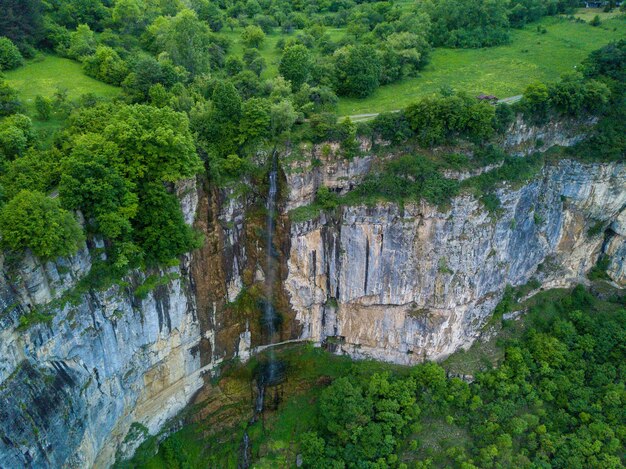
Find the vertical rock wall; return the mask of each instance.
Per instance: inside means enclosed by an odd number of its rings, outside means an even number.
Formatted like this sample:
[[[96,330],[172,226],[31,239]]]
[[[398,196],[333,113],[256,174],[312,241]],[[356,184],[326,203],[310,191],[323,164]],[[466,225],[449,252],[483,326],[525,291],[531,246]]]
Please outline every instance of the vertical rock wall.
[[[304,336],[320,342],[330,337],[341,344],[341,349],[353,355],[409,364],[428,358],[438,359],[471,344],[501,298],[506,285],[519,286],[536,277],[545,286],[565,285],[585,280],[585,274],[595,263],[600,253],[607,249],[607,236],[613,240],[610,245],[611,267],[615,280],[623,282],[623,236],[615,236],[615,230],[621,233],[621,222],[626,201],[626,166],[619,164],[581,164],[570,160],[545,167],[540,177],[518,189],[503,187],[498,193],[501,203],[501,213],[491,214],[472,196],[462,195],[453,199],[450,209],[442,211],[426,204],[408,205],[402,210],[393,204],[380,204],[374,207],[344,207],[336,217],[321,216],[314,220],[293,225],[287,289],[298,318],[304,325]]]

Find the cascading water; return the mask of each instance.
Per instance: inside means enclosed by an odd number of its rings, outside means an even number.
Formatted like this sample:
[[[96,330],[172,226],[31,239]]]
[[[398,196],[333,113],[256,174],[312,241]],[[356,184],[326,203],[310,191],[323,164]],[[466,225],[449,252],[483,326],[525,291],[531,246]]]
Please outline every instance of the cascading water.
[[[273,292],[275,277],[275,269],[273,239],[275,228],[275,224],[274,220],[276,211],[277,183],[278,167],[276,149],[272,154],[271,168],[269,174],[269,190],[266,204],[267,214],[267,220],[266,268],[265,283],[266,295],[266,299],[264,307],[263,320],[268,338],[267,344],[273,344],[276,333],[276,327],[278,318],[273,303]],[[276,381],[278,372],[274,351],[271,347],[268,354],[268,363],[267,368],[261,376],[262,385],[270,384]]]

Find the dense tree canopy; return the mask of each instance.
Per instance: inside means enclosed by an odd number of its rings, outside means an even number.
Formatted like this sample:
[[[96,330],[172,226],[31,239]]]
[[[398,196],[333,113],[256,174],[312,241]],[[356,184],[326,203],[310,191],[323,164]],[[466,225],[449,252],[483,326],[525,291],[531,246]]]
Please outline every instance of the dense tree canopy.
[[[346,46],[336,51],[334,55],[334,64],[336,71],[335,86],[338,94],[342,95],[360,97],[365,97],[369,95],[379,86],[381,70],[381,64],[375,51],[372,47],[364,45],[358,45],[356,46]]]
[[[401,460],[421,468],[438,467],[488,468],[509,467],[621,467],[623,462],[624,415],[624,339],[626,331],[626,311],[617,304],[603,305],[578,286],[572,294],[554,302],[544,301],[532,308],[529,327],[522,337],[507,343],[504,361],[496,368],[479,373],[472,384],[447,376],[444,368],[434,362],[417,366],[404,376],[376,373],[365,376],[357,374],[339,378],[324,390],[316,404],[316,418],[309,421],[314,430],[300,436],[304,467],[396,467]]]
[[[4,246],[16,250],[28,248],[37,256],[47,259],[73,254],[78,248],[79,244],[83,239],[81,228],[72,214],[61,208],[57,199],[53,199],[39,192],[25,190],[20,192],[5,205],[0,212],[0,229]]]

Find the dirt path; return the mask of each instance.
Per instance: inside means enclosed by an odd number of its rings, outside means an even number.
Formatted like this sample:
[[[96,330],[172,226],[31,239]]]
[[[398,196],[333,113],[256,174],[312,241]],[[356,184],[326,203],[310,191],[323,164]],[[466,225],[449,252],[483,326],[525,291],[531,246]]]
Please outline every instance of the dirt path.
[[[364,121],[372,119],[379,115],[381,113],[365,113],[363,114],[359,114],[347,116],[354,122]],[[516,95],[498,100],[498,103],[503,103],[510,104],[520,101],[523,95]],[[400,112],[400,110],[393,110],[387,112]]]

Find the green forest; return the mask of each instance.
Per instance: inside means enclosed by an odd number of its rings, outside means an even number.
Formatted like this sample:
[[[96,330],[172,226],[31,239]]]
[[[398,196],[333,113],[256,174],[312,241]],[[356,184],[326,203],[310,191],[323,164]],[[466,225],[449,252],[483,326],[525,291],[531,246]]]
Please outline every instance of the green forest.
[[[380,86],[418,74],[437,48],[483,48],[510,43],[512,31],[551,15],[575,25],[585,21],[572,15],[577,4],[571,1],[494,1],[356,2],[349,0],[334,2],[240,2],[119,0],[114,2],[79,0],[51,2],[2,0],[6,13],[0,20],[0,116],[0,229],[3,247],[17,253],[26,248],[44,260],[70,254],[95,239],[104,239],[110,279],[119,278],[132,267],[166,265],[202,243],[200,237],[185,225],[174,194],[178,182],[204,172],[218,187],[264,176],[264,168],[253,162],[255,152],[283,144],[297,149],[299,142],[339,141],[345,158],[356,156],[361,139],[386,139],[398,146],[412,145],[409,154],[370,178],[348,198],[424,199],[440,204],[461,189],[438,173],[447,161],[423,161],[419,149],[466,140],[477,146],[477,154],[520,113],[535,121],[556,116],[602,115],[602,149],[612,159],[623,155],[623,139],[611,124],[623,118],[623,77],[624,41],[610,43],[556,82],[530,84],[520,104],[495,106],[449,86],[412,101],[402,112],[378,115],[368,123],[336,119],[339,98],[368,96]],[[340,203],[332,193],[324,200],[323,189],[318,203],[330,209]],[[315,205],[293,215],[298,219],[316,214]]]

